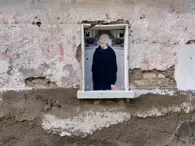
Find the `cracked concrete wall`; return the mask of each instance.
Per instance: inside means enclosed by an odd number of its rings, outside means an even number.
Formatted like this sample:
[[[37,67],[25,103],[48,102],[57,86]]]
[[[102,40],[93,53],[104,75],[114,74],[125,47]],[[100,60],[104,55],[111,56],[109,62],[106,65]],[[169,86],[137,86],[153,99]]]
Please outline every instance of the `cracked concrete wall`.
[[[81,42],[80,37],[80,23],[84,20],[94,21],[99,20],[113,21],[119,19],[129,20],[130,24],[130,56],[129,67],[131,70],[138,69],[145,71],[152,70],[164,71],[180,62],[177,59],[177,55],[188,40],[194,39],[194,22],[195,2],[191,0],[180,0],[176,1],[172,0],[160,0],[156,1],[152,0],[110,0],[102,1],[80,0],[60,0],[56,1],[52,0],[1,0],[0,3],[0,65],[0,87],[9,88],[21,88],[25,87],[25,78],[40,78],[44,77],[55,83],[59,87],[79,87],[80,81],[80,63],[77,61],[79,57],[77,48]],[[177,87],[176,83],[172,84],[167,83],[165,88]],[[180,79],[176,78],[177,84],[183,84]],[[154,86],[162,88],[155,83]],[[194,90],[195,86],[189,89]],[[195,82],[192,78],[190,82]]]

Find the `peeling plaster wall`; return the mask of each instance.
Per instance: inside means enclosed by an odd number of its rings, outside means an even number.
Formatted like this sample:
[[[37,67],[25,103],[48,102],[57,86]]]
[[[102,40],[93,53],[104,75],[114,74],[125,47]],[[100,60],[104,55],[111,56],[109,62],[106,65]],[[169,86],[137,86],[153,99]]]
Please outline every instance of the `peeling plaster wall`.
[[[57,1],[51,0],[0,0],[0,45],[0,87],[9,88],[21,88],[25,87],[25,79],[32,77],[45,77],[56,84],[59,87],[78,87],[80,82],[80,64],[77,60],[77,48],[81,42],[80,39],[80,22],[87,20],[91,21],[100,20],[112,21],[119,19],[129,20],[130,24],[130,55],[129,68],[132,69],[138,68],[142,70],[166,70],[177,63],[177,54],[185,43],[189,40],[194,39],[194,27],[195,23],[194,14],[194,9],[195,3],[191,0],[160,0],[156,1],[152,0],[108,0],[104,1],[78,0],[59,0]],[[183,84],[178,77],[176,81]]]

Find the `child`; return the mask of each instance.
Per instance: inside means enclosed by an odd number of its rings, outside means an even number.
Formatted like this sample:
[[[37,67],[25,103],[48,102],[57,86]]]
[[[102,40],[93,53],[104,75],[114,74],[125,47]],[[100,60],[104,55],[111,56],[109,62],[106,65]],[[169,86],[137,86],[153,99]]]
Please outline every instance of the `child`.
[[[92,69],[92,73],[93,89],[96,90],[116,90],[115,84],[117,79],[117,64],[116,55],[113,49],[110,47],[111,41],[108,35],[106,34],[104,34],[100,36],[99,43],[99,47],[97,48],[96,49],[93,56]]]

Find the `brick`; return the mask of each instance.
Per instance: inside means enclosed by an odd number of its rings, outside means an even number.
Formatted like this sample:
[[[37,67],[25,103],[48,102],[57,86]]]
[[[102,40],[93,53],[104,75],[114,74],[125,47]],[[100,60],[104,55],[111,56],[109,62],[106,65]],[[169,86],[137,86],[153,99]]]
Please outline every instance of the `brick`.
[[[144,73],[143,76],[144,79],[152,79],[156,78],[156,73]]]
[[[165,75],[161,74],[158,74],[158,78],[163,79],[165,78]]]
[[[135,80],[135,84],[139,86],[145,86],[146,84],[144,80]]]

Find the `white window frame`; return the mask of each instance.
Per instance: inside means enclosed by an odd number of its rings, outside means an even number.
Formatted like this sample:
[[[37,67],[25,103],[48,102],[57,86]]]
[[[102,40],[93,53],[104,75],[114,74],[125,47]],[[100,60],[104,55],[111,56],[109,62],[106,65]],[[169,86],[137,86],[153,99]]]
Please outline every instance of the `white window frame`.
[[[129,72],[128,74],[129,66],[129,51],[128,53],[129,47],[129,34],[128,30],[129,25],[127,24],[119,24],[101,25],[95,25],[94,28],[104,29],[108,30],[109,29],[121,29],[121,28],[125,30],[125,33],[124,38],[125,36],[124,43],[124,80],[125,90],[123,91],[85,91],[85,40],[85,28],[87,28],[91,26],[91,24],[81,24],[81,48],[82,52],[81,56],[82,60],[81,67],[81,77],[82,75],[81,84],[81,91],[80,89],[77,93],[77,98],[82,99],[89,99],[112,98],[134,98],[134,92],[131,90],[129,90]]]

